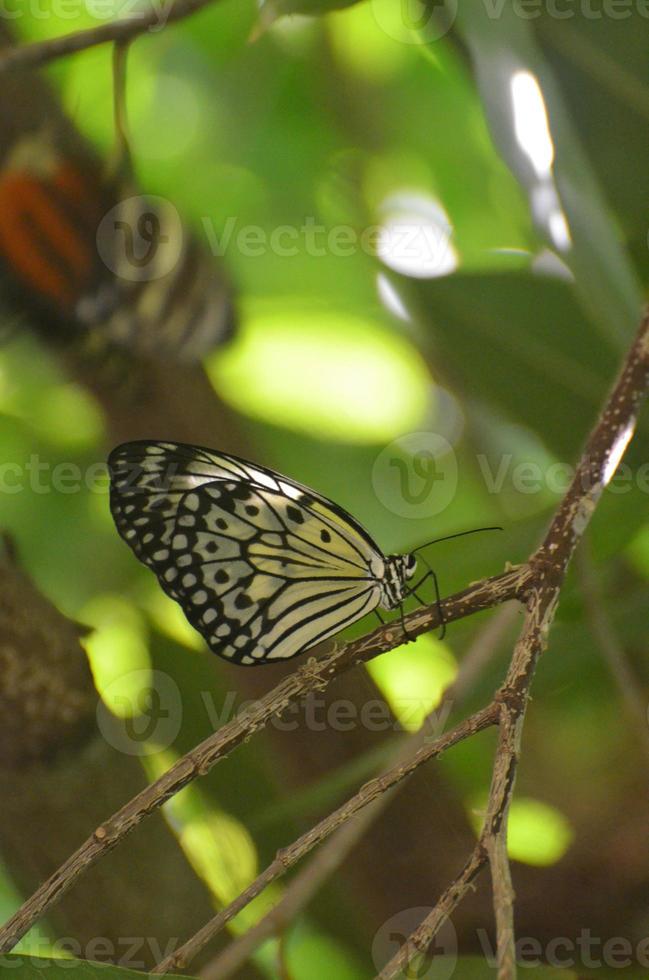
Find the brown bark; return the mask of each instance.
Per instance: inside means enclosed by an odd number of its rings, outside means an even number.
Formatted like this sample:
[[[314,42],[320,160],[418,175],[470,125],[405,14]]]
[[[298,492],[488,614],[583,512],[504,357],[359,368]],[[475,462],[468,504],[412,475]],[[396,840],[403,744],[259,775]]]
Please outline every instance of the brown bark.
[[[116,750],[98,733],[96,722],[97,697],[85,654],[78,640],[82,629],[61,615],[38,591],[7,550],[0,562],[0,843],[3,861],[23,894],[30,894],[101,820],[127,796],[139,791],[146,782],[139,761]],[[185,930],[197,926],[212,908],[204,887],[194,875],[163,818],[158,814],[144,833],[136,834],[125,848],[112,855],[54,909],[48,920],[57,938],[71,937],[73,951],[98,959],[122,959],[131,953],[144,966],[154,965],[170,940],[181,939]],[[126,942],[128,937],[140,937],[138,952]]]

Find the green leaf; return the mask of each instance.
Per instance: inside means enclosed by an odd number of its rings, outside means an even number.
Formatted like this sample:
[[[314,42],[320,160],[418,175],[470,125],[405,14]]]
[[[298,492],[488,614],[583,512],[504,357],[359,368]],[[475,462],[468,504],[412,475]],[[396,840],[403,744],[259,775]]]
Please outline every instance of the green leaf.
[[[614,347],[595,331],[576,302],[571,286],[563,281],[522,273],[479,275],[460,274],[440,279],[409,281],[409,288],[419,299],[419,317],[432,329],[435,366],[450,374],[455,383],[473,397],[498,407],[506,416],[533,429],[559,457],[572,461],[598,412],[618,360]]]
[[[622,227],[627,244],[642,280],[649,278],[649,252],[647,248],[647,227],[646,202],[649,197],[649,170],[644,164],[641,148],[649,114],[649,86],[647,82],[645,35],[638,27],[637,17],[617,19],[613,30],[610,18],[575,17],[570,20],[557,21],[546,7],[533,25],[562,90],[562,94],[599,182]],[[619,147],[625,147],[624,166],[620,165]]]
[[[530,195],[530,206],[542,194],[557,191],[560,208],[555,214],[565,216],[571,241],[561,256],[575,275],[576,292],[583,307],[605,335],[623,347],[636,328],[642,303],[642,292],[634,270],[619,241],[619,231],[610,213],[549,66],[537,45],[529,22],[516,15],[514,8],[506,3],[483,4],[480,0],[470,0],[458,7],[457,25],[469,49],[492,135],[503,157]],[[555,158],[543,177],[535,172],[515,130],[511,84],[520,72],[537,81],[546,108]],[[557,244],[547,235],[553,248]]]

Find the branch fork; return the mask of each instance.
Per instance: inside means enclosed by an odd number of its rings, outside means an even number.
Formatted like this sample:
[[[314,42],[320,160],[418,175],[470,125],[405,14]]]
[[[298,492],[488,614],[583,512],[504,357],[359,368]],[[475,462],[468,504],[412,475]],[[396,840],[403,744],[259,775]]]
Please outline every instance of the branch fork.
[[[632,435],[638,410],[649,385],[649,315],[645,315],[618,379],[593,430],[569,488],[556,513],[541,544],[528,562],[471,586],[441,602],[442,619],[447,623],[516,598],[526,605],[524,624],[503,682],[490,703],[445,734],[429,742],[425,738],[426,723],[397,763],[362,787],[353,797],[279,853],[267,868],[238,898],[211,920],[181,948],[157,966],[157,973],[184,966],[236,913],[313,848],[399,784],[420,765],[488,727],[497,726],[499,734],[483,831],[463,868],[392,960],[382,968],[376,980],[392,980],[400,975],[414,955],[427,949],[441,925],[452,913],[485,866],[490,866],[497,937],[497,980],[514,980],[516,974],[513,913],[514,897],[506,845],[507,816],[514,789],[525,714],[536,664],[546,645],[566,571],[607,480],[611,478]],[[404,618],[404,626],[389,624],[333,650],[319,660],[309,659],[259,701],[200,744],[102,824],[72,856],[51,876],[0,930],[0,952],[8,952],[86,870],[180,789],[207,771],[299,697],[313,690],[322,690],[340,673],[440,625],[440,609],[435,605],[416,610]],[[226,975],[207,971],[211,980]]]

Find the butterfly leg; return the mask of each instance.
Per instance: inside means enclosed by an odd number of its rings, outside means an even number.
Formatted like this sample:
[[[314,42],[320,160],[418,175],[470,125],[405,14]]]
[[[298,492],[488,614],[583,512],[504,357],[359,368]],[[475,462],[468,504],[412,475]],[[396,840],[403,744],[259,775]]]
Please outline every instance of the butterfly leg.
[[[414,595],[417,600],[421,605],[425,604],[423,600],[419,596],[416,590],[420,588],[432,574],[432,571],[428,571],[423,577],[416,585],[408,589],[407,595]]]
[[[375,609],[374,611],[381,625],[385,625],[385,621],[378,611],[378,609]]]
[[[446,623],[444,617],[443,608],[441,602],[441,598],[437,576],[434,570],[430,569],[430,573],[433,579],[436,599],[436,604],[440,620],[440,629],[439,638],[440,640],[444,639],[446,632]]]
[[[399,606],[401,627],[403,631],[406,642],[413,642],[417,638],[409,634],[405,620],[404,609],[403,602]]]
[[[435,601],[439,615],[440,621],[440,629],[439,640],[445,638],[446,628],[437,575],[435,572],[422,557],[424,563],[428,569],[428,571],[416,586],[409,591],[409,594],[413,594],[421,603],[421,601],[416,594],[415,589],[419,588],[428,577],[432,577],[434,585],[435,595]]]

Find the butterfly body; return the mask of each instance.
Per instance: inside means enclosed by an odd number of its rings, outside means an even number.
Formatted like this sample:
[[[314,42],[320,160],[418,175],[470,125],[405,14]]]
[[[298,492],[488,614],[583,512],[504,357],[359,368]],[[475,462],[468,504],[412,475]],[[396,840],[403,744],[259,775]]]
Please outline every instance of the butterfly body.
[[[414,574],[416,570],[416,560],[412,554],[390,555],[385,557],[385,571],[381,586],[382,593],[380,603],[383,608],[389,611],[399,608],[410,593],[407,587],[407,582]]]
[[[231,661],[249,665],[288,659],[314,646],[380,606],[388,610],[398,608],[410,593],[408,582],[417,569],[414,555],[384,555],[364,528],[350,514],[324,496],[269,469],[221,452],[177,443],[141,441],[118,446],[109,457],[111,476],[111,509],[118,530],[140,560],[155,572],[164,590],[181,605],[189,621],[202,634],[213,651]]]

